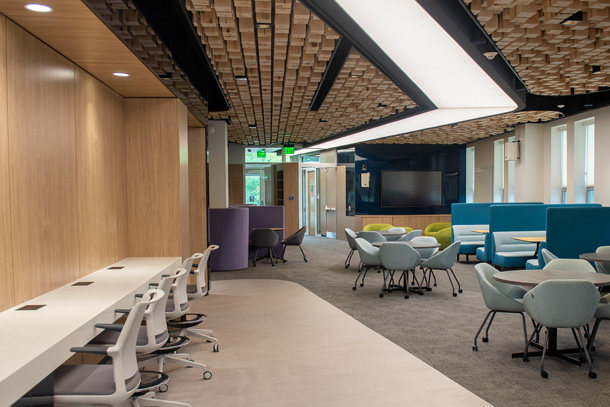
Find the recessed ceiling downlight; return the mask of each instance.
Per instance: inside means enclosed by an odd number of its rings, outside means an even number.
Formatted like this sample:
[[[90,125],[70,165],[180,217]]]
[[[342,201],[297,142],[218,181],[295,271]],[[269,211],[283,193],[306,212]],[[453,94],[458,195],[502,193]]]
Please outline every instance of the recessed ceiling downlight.
[[[54,10],[50,7],[45,5],[39,4],[28,4],[24,7],[27,9],[31,11],[38,12],[50,12]]]
[[[123,77],[129,77],[130,75],[129,73],[121,72],[114,72],[113,74],[114,76]]]

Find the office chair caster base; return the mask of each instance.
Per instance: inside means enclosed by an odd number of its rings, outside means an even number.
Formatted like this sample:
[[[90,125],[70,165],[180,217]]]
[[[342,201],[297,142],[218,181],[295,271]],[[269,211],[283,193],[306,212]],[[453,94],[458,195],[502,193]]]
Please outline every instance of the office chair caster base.
[[[545,371],[541,371],[541,377],[544,378],[548,378],[548,373]]]
[[[595,372],[589,372],[588,376],[590,377],[588,378],[595,379],[597,376]]]
[[[365,285],[362,283],[361,282],[360,287],[363,287]]]
[[[453,297],[457,297],[457,293],[453,293]]]
[[[461,289],[457,291],[460,293],[463,293],[463,290]]]
[[[488,337],[483,337],[482,340],[483,342],[487,343],[489,341]]]
[[[219,345],[217,344],[216,343],[213,347],[213,352],[219,352]]]
[[[351,288],[354,290],[355,290],[358,288],[355,286]]]
[[[379,297],[382,298],[384,297],[384,294],[379,294]]]
[[[478,352],[478,346],[474,346],[473,345],[472,350],[476,352],[477,350]]]
[[[206,380],[210,380],[212,377],[212,373],[209,371],[204,371],[203,374],[203,379]]]

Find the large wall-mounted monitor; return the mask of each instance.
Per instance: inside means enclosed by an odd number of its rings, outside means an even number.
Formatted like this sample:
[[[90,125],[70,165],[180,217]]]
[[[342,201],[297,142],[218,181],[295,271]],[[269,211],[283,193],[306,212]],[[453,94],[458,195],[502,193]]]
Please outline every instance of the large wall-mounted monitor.
[[[443,206],[443,171],[381,171],[381,207],[389,208],[421,206]]]

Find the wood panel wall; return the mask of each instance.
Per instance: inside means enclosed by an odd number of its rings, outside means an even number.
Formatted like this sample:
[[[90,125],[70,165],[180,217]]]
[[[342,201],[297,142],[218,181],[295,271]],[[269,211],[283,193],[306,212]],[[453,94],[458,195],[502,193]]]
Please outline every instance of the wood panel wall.
[[[0,266],[0,310],[8,308],[14,304],[14,293],[12,245],[11,228],[9,182],[9,175],[8,124],[7,85],[7,19],[0,15]]]
[[[244,204],[245,198],[245,165],[241,164],[228,164],[228,182],[229,204]]]
[[[11,225],[15,271],[14,289],[15,301],[19,303],[79,277],[79,259],[77,206],[74,87],[74,65],[10,21],[7,26],[8,39],[7,98],[11,101],[8,112],[9,160],[11,208]]]
[[[206,189],[206,159],[205,128],[199,128],[189,127],[188,132],[189,166],[190,220],[190,253],[203,252],[207,246]]]
[[[344,231],[345,228],[349,228],[355,231],[355,217],[346,215],[347,211],[346,173],[346,166],[337,166],[336,191],[336,229],[337,233],[336,238],[340,240],[347,240]]]
[[[112,260],[118,260],[124,257],[123,240],[118,238],[126,231],[120,221],[124,222],[126,206],[123,138],[122,124],[116,126],[115,107],[116,93],[77,67],[75,71],[76,173],[78,205],[78,223],[80,275],[84,276],[105,266]]]
[[[284,212],[285,220],[286,236],[295,233],[299,228],[299,175],[300,177],[298,163],[283,163],[284,179]],[[293,200],[288,198],[293,197]]]
[[[183,236],[182,225],[184,206],[181,190],[183,172],[180,167],[180,153],[181,147],[188,151],[188,146],[181,146],[183,140],[181,128],[187,133],[187,118],[185,106],[177,99],[144,99],[134,98],[125,100],[126,129],[128,241],[129,256],[188,256],[190,251],[189,239]]]

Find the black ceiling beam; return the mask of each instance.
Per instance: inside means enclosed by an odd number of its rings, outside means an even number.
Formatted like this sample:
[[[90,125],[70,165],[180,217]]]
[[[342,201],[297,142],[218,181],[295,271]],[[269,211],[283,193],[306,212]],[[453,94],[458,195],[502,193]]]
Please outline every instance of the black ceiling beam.
[[[329,61],[325,71],[313,97],[310,107],[310,111],[318,111],[326,98],[343,67],[352,49],[352,45],[348,40],[341,37],[338,42]]]
[[[229,110],[229,104],[224,94],[211,64],[206,54],[200,39],[193,26],[191,18],[182,1],[172,0],[131,0],[144,16],[150,26],[169,50],[175,62],[187,76],[202,98],[208,102],[208,108],[210,112],[225,111]]]
[[[327,0],[300,0],[301,3],[344,38],[351,42],[352,46],[380,71],[384,74],[419,106],[428,110],[437,108],[432,102],[411,80],[396,64],[336,2]],[[372,8],[375,5],[371,3]]]
[[[528,93],[525,111],[557,111],[563,114],[564,117],[580,113],[586,111],[601,108],[610,105],[610,90],[601,91],[581,94],[563,95],[556,96],[538,95]]]

